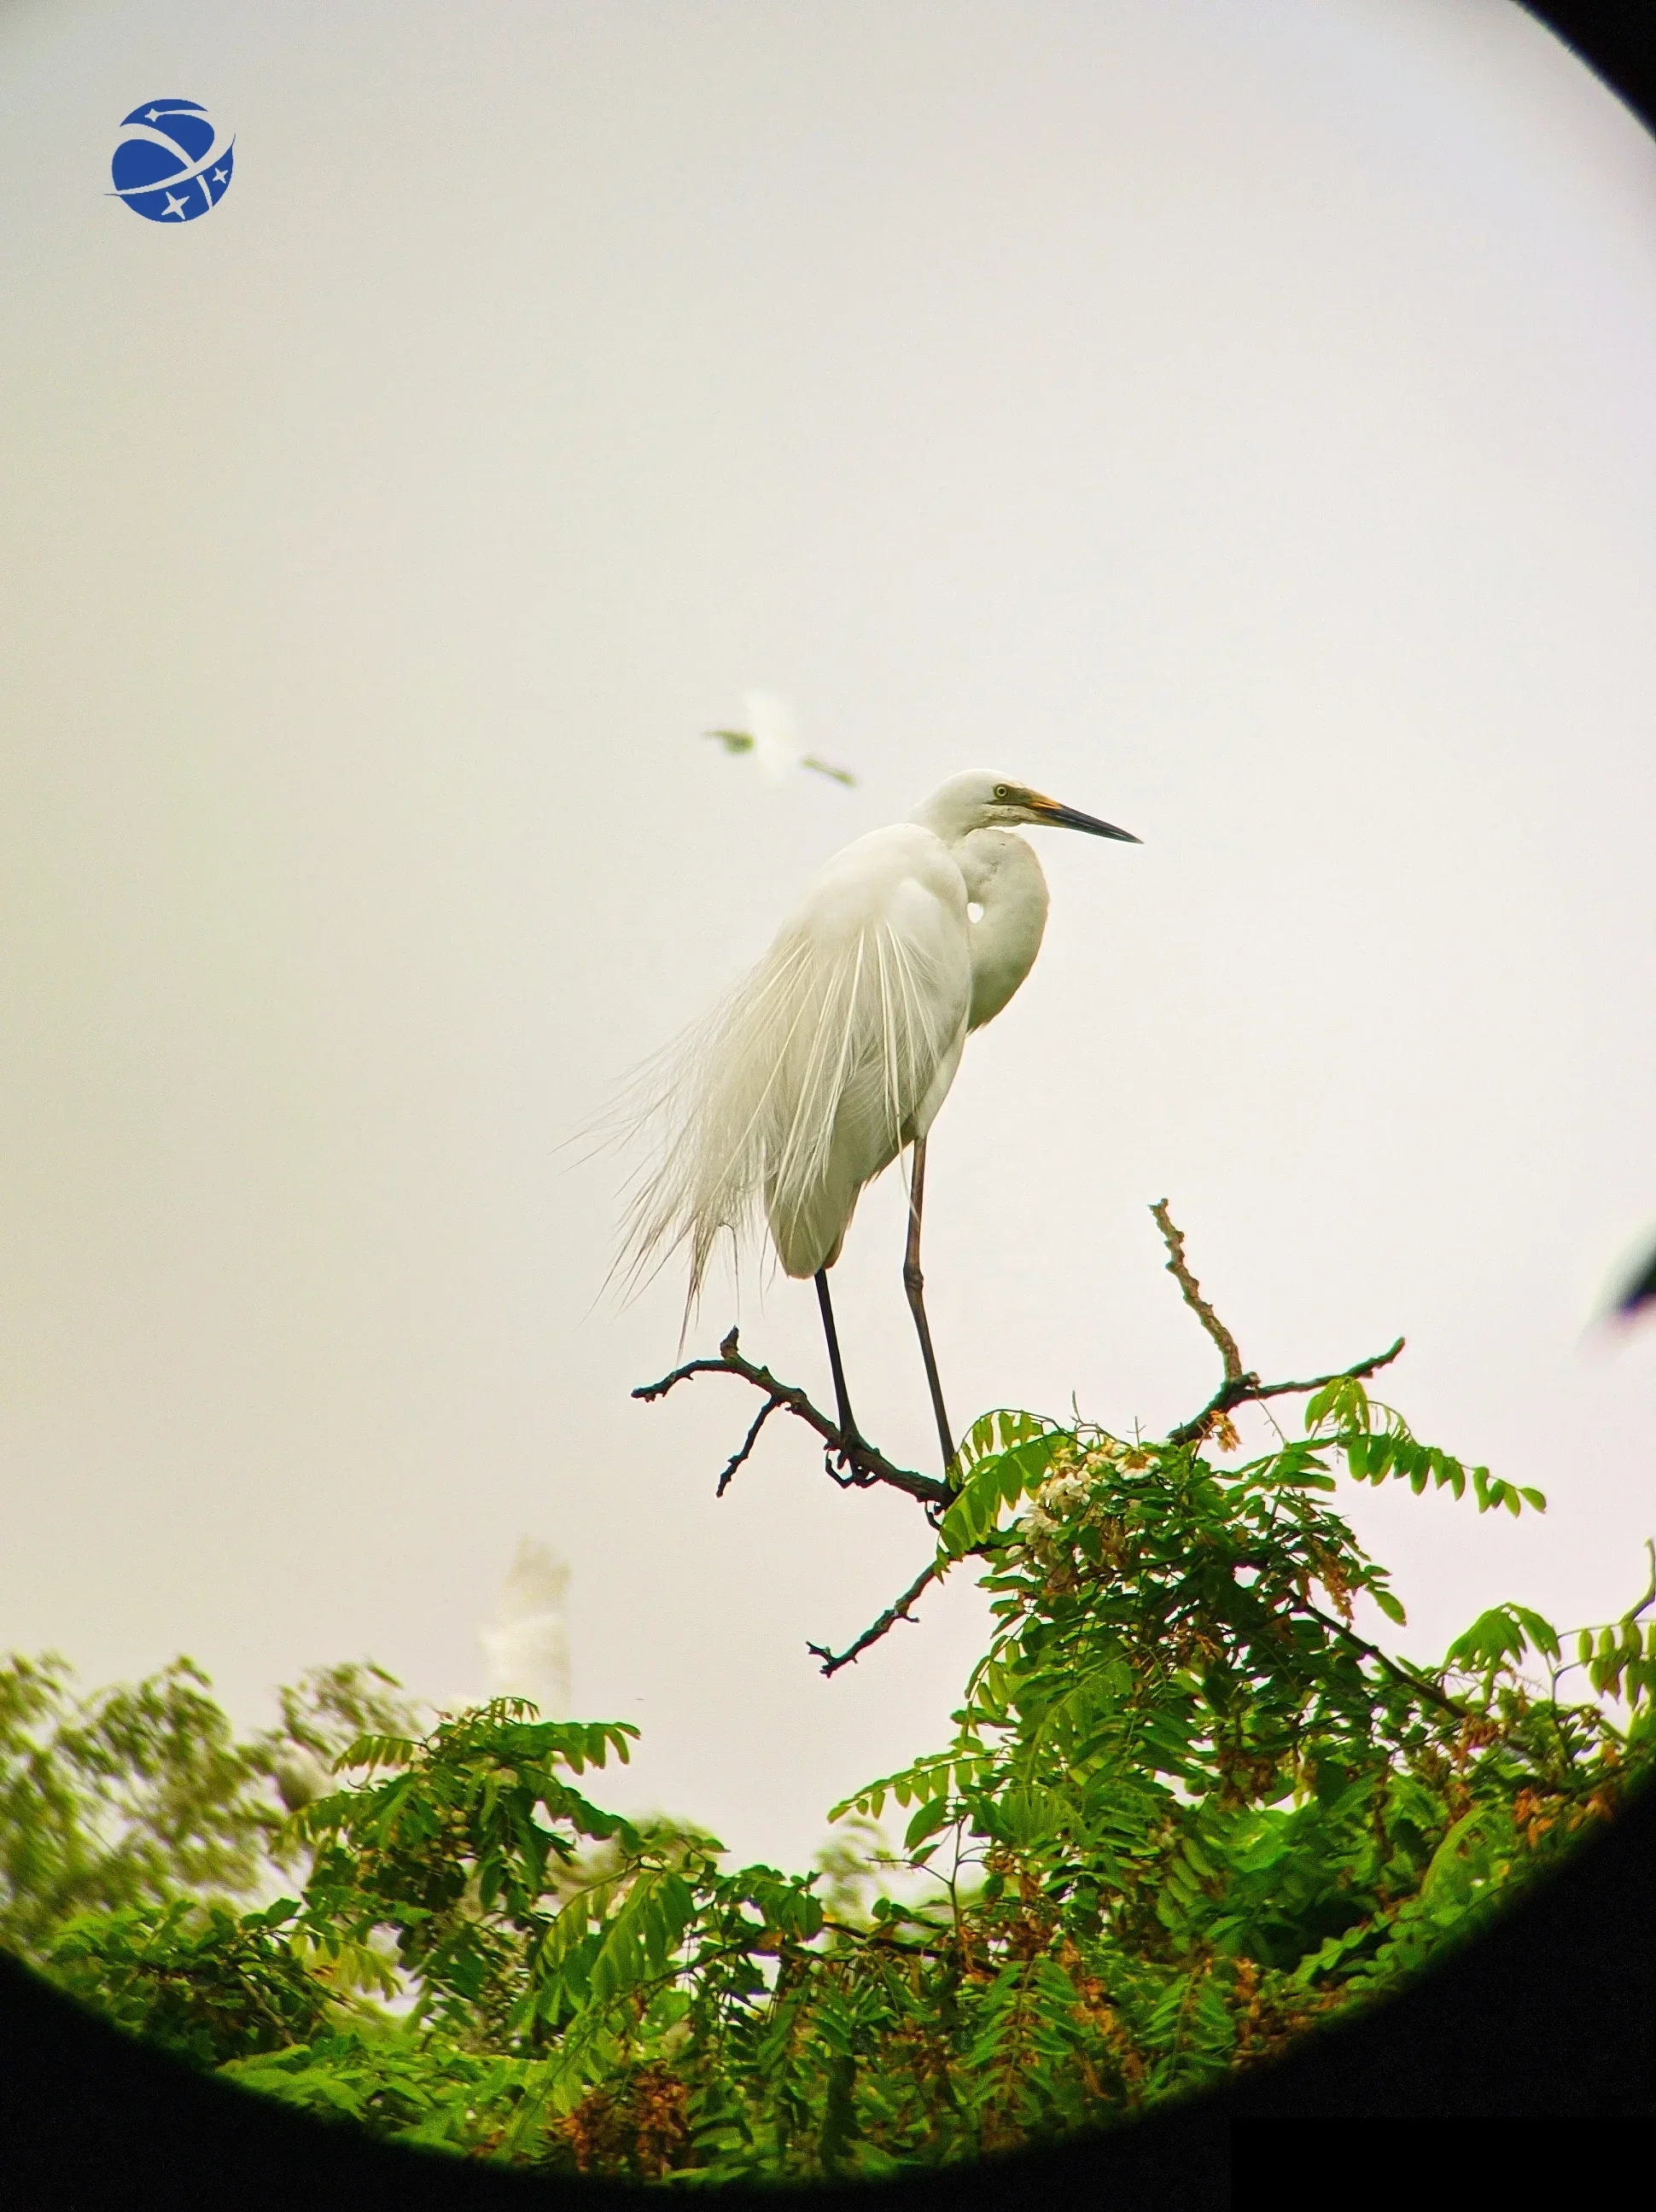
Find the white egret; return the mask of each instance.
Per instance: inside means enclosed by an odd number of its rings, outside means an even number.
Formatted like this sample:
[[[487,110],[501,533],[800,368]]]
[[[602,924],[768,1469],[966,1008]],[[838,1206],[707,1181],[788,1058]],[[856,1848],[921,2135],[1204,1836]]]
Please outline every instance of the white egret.
[[[776,1251],[788,1276],[815,1279],[841,1426],[848,1448],[861,1442],[851,1413],[827,1283],[863,1187],[912,1146],[904,1284],[921,1346],[946,1467],[954,1453],[925,1312],[919,1250],[927,1136],[956,1075],[966,1036],[999,1014],[1030,971],[1043,939],[1050,895],[1037,855],[1014,825],[1056,825],[1137,844],[1137,837],[1008,780],[974,771],[948,780],[908,820],[861,836],[827,861],[759,962],[707,1016],[644,1071],[628,1102],[628,1126],[658,1129],[662,1146],[628,1207],[624,1249],[634,1277],[685,1243],[690,1258],[689,1315],[720,1231],[742,1237],[761,1201]]]

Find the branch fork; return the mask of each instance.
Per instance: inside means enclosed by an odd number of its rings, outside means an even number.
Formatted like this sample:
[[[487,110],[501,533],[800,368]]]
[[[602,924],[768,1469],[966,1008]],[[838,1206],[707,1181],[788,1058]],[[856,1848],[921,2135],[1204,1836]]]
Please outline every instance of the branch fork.
[[[733,1327],[720,1344],[718,1358],[701,1358],[686,1363],[654,1383],[634,1389],[632,1397],[648,1401],[664,1396],[679,1382],[703,1373],[733,1374],[765,1394],[765,1401],[742,1443],[720,1476],[715,1494],[721,1496],[740,1466],[747,1460],[764,1425],[775,1411],[785,1409],[812,1428],[824,1442],[825,1470],[841,1487],[866,1487],[882,1483],[920,1501],[935,1523],[953,1501],[954,1493],[947,1483],[899,1467],[861,1437],[847,1437],[834,1421],[818,1408],[801,1389],[782,1382],[768,1368],[751,1363],[739,1350],[739,1330]],[[845,1473],[836,1472],[836,1461]]]

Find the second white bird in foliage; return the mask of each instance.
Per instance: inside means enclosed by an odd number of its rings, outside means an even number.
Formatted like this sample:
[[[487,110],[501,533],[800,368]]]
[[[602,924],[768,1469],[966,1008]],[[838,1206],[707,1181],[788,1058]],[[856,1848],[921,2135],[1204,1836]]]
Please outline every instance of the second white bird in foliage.
[[[1135,836],[1008,780],[973,771],[947,781],[908,820],[859,837],[825,863],[760,962],[640,1079],[625,1117],[635,1128],[654,1127],[661,1146],[627,1212],[626,1253],[635,1273],[687,1243],[692,1303],[721,1231],[741,1237],[761,1206],[786,1273],[816,1278],[844,1431],[854,1439],[825,1273],[837,1261],[861,1190],[909,1146],[915,1146],[906,1281],[922,1346],[946,1461],[952,1451],[922,1301],[917,1253],[926,1136],[956,1076],[966,1036],[1001,1012],[1028,974],[1042,942],[1050,896],[1038,857],[1015,828],[1045,823],[1135,843]]]
[[[484,1656],[488,1697],[520,1696],[533,1701],[543,1719],[566,1718],[569,1710],[569,1652],[564,1611],[569,1568],[544,1544],[525,1534],[521,1539],[488,1620],[478,1626],[478,1639]]]

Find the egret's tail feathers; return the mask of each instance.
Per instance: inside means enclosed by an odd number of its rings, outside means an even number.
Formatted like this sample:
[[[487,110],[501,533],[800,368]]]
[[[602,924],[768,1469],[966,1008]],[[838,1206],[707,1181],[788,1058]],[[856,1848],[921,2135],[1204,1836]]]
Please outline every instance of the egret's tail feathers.
[[[690,1248],[689,1310],[694,1304],[721,1231],[741,1241],[762,1202],[782,1266],[790,1276],[807,1277],[835,1258],[861,1186],[887,1166],[913,1134],[912,1120],[963,1035],[966,998],[962,979],[935,975],[933,960],[882,921],[826,945],[804,931],[787,931],[714,1011],[641,1072],[609,1124],[615,1134],[650,1139],[654,1153],[635,1175],[616,1271],[636,1287],[683,1244]]]

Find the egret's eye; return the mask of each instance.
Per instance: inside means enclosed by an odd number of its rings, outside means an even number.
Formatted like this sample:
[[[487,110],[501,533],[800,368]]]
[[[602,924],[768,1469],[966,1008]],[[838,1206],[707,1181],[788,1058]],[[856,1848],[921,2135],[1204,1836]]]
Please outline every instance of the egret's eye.
[[[995,786],[994,791],[994,797],[998,800],[1005,800],[1009,795],[1009,787],[1002,782]]]

